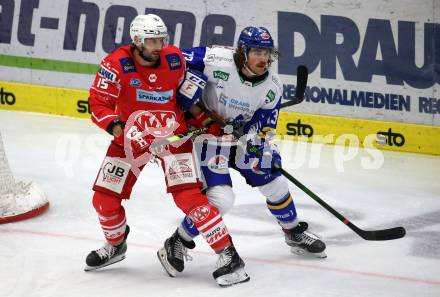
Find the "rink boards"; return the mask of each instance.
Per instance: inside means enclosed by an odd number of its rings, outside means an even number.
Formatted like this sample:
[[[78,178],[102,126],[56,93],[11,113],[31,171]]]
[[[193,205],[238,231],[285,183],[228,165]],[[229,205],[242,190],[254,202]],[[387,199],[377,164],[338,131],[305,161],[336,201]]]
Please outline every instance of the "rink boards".
[[[440,127],[402,123],[377,121],[351,118],[285,112],[281,112],[276,133],[283,137],[287,137],[297,140],[298,138],[311,142],[351,145],[365,147],[375,147],[388,150],[407,152],[411,152],[440,155]],[[89,118],[88,91],[6,82],[0,82],[0,109],[35,112],[82,118]]]

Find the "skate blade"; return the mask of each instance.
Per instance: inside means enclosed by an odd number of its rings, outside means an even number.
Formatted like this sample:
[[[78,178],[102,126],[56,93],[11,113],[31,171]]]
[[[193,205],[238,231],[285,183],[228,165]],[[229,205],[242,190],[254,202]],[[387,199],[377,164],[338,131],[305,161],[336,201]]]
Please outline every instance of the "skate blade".
[[[221,287],[228,287],[237,284],[246,282],[250,280],[250,278],[248,274],[244,271],[244,268],[240,268],[238,269],[232,273],[224,275],[221,276],[216,279],[217,284]]]
[[[291,253],[302,256],[310,258],[327,258],[327,256],[325,252],[324,251],[319,253],[312,253],[306,250],[299,247],[291,247],[290,249]]]
[[[169,262],[167,260],[167,254],[165,248],[162,248],[158,250],[157,255],[158,258],[163,267],[167,273],[170,277],[175,277],[177,273],[177,270],[173,268]]]
[[[126,258],[125,254],[121,255],[120,255],[113,258],[106,263],[102,265],[98,266],[90,266],[86,265],[86,266],[84,269],[85,272],[96,270],[113,264],[121,261],[125,259]]]

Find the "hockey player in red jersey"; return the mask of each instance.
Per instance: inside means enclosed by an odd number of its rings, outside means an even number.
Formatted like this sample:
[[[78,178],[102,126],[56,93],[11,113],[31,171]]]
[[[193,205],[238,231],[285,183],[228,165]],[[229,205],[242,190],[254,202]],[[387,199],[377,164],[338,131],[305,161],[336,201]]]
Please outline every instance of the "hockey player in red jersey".
[[[182,110],[176,101],[176,93],[180,92],[187,96],[200,96],[205,83],[202,76],[195,80],[191,73],[185,71],[185,61],[179,49],[173,46],[167,46],[167,29],[160,17],[152,14],[137,16],[130,25],[130,33],[133,44],[120,47],[103,59],[90,91],[90,105],[92,113],[92,121],[115,137],[109,147],[94,184],[93,206],[97,212],[107,243],[100,249],[90,252],[86,259],[86,271],[97,269],[125,259],[126,242],[129,232],[122,200],[129,199],[133,187],[142,168],[151,158],[150,146],[153,142],[187,130]],[[165,177],[167,192],[171,193],[175,203],[185,214],[191,218],[210,246],[221,256],[223,250],[234,248],[227,229],[217,208],[209,204],[206,196],[201,193],[199,180],[194,162],[192,141],[188,140],[176,146],[171,146],[162,152],[153,152],[160,161]],[[243,268],[244,264],[240,259],[235,267],[220,267],[215,271],[216,275],[230,273]],[[188,248],[193,247],[176,233],[175,239]],[[244,281],[249,279],[243,270]]]

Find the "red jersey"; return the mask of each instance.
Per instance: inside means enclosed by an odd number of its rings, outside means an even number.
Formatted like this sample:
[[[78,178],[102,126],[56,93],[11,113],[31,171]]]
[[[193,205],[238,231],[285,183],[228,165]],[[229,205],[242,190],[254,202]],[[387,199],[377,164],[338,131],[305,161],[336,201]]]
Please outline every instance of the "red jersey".
[[[127,45],[117,49],[102,60],[100,68],[90,89],[90,106],[92,114],[92,121],[103,129],[107,129],[108,125],[115,119],[119,119],[125,122],[133,123],[132,113],[138,114],[135,120],[137,125],[149,131],[156,137],[166,137],[174,133],[181,133],[187,129],[183,116],[183,112],[176,102],[176,91],[184,79],[185,71],[185,61],[180,50],[174,46],[164,47],[160,53],[160,62],[157,67],[151,68],[140,65],[133,55],[134,45]],[[124,145],[123,135],[114,139],[117,144]],[[126,127],[124,131],[130,131],[130,127]],[[178,128],[174,131],[176,124],[178,124]]]

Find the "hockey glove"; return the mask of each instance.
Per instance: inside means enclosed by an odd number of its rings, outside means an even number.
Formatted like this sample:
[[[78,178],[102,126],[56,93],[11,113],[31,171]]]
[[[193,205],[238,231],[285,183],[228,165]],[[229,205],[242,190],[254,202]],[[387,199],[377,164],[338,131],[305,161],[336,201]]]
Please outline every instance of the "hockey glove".
[[[176,97],[178,103],[182,108],[182,109],[186,111],[200,99],[204,88],[208,79],[206,75],[199,71],[192,69],[187,69],[186,75],[184,80],[180,86],[177,92]]]
[[[273,166],[281,167],[281,157],[275,144],[271,144],[263,138],[261,140],[261,144],[253,144],[252,141],[248,141],[247,148],[247,156],[250,158],[254,158],[258,160],[257,164],[253,164],[254,168],[264,173],[264,174],[268,174],[272,173],[277,170]]]
[[[218,123],[213,121],[205,112],[201,112],[201,113],[196,116],[196,117],[191,118],[186,122],[189,124],[197,128],[205,127],[209,127],[207,131],[206,130],[206,134],[211,134],[215,136],[219,136],[223,135],[222,126]]]
[[[118,137],[120,135],[114,135],[114,131],[115,127],[119,125],[121,130],[123,131],[126,123],[118,118],[110,122],[107,127],[106,130],[110,135]]]

